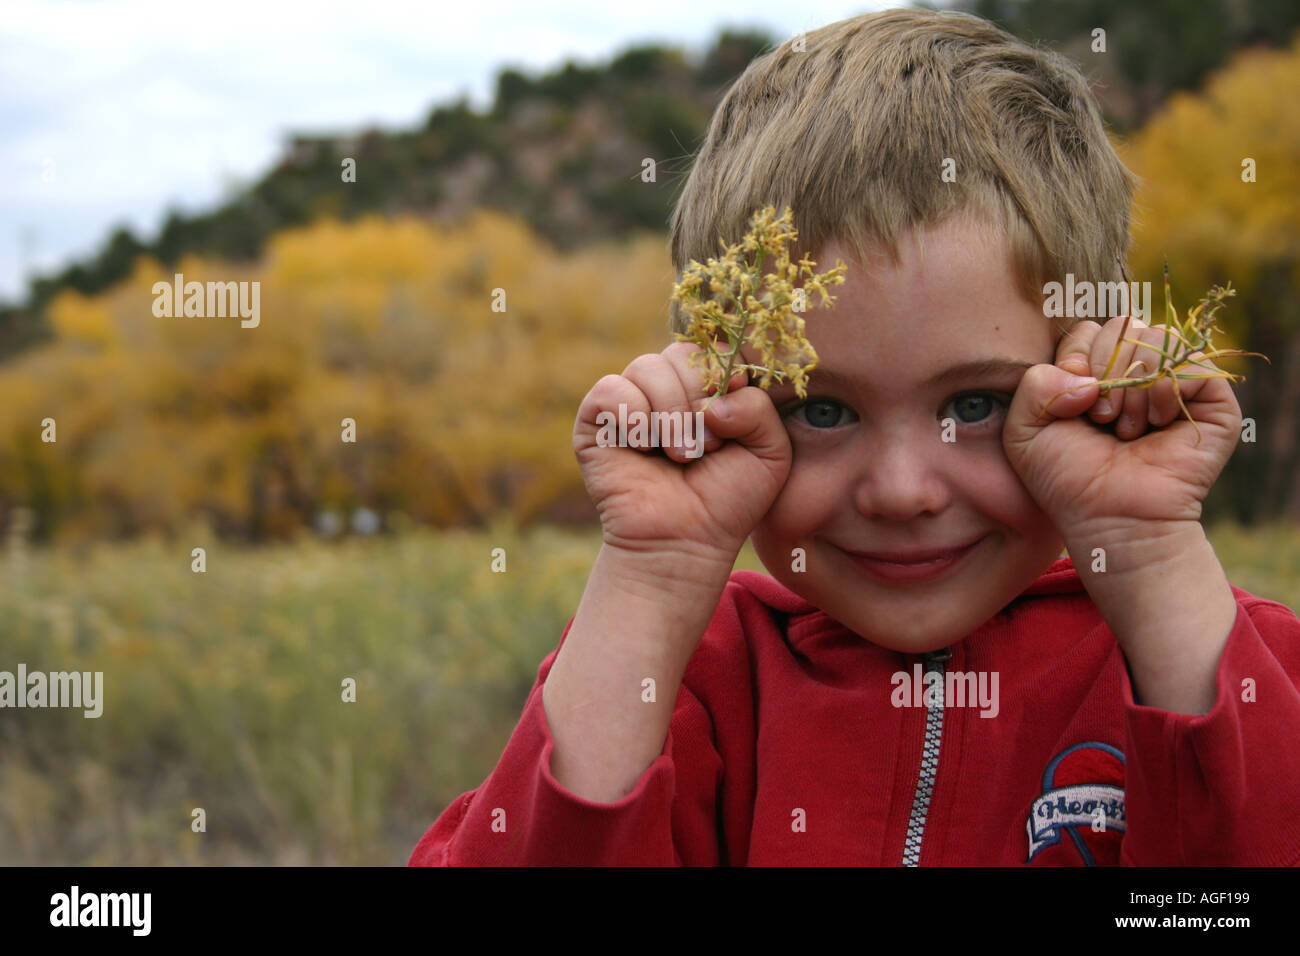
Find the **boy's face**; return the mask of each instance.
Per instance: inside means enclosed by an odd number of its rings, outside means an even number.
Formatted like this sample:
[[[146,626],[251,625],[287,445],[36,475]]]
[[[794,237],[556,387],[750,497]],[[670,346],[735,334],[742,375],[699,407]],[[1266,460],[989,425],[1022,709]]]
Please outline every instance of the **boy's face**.
[[[763,565],[783,584],[870,642],[898,651],[919,653],[948,646],[978,628],[1026,587],[1059,555],[1064,541],[1032,499],[1005,457],[1001,442],[1002,425],[1011,396],[1028,365],[1053,362],[1056,342],[1049,318],[1018,292],[1006,243],[988,229],[951,220],[936,229],[903,237],[898,267],[880,250],[866,263],[855,262],[838,242],[831,242],[814,257],[823,272],[840,257],[849,265],[845,283],[830,290],[838,299],[829,310],[812,294],[806,314],[806,333],[821,361],[810,377],[808,399],[799,401],[791,385],[773,386],[770,392],[789,434],[793,455],[789,479],[751,537]],[[850,553],[913,559],[921,551],[955,548],[977,542],[955,562],[864,562]],[[1021,363],[1001,370],[959,369],[987,359]],[[794,548],[804,548],[806,571],[792,571]]]

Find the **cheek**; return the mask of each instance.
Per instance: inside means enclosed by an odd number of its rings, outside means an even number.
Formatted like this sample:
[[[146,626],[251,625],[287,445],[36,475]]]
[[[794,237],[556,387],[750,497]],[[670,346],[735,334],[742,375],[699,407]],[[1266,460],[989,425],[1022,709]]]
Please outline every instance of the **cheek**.
[[[831,469],[800,463],[797,454],[786,482],[769,510],[754,529],[752,538],[756,551],[779,552],[786,555],[797,542],[833,522],[838,509],[848,493],[848,487]]]
[[[984,515],[1027,536],[1031,536],[1041,529],[1047,517],[1030,495],[999,447],[985,455],[965,458],[954,478],[972,507]]]

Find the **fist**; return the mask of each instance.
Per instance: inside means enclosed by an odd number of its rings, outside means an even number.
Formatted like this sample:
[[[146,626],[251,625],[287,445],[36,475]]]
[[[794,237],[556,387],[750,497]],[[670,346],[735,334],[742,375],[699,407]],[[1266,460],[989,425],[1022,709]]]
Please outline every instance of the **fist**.
[[[789,439],[768,393],[747,384],[744,371],[734,374],[726,391],[702,413],[706,433],[701,447],[656,447],[635,431],[635,417],[667,413],[692,418],[708,403],[702,369],[690,364],[689,357],[699,346],[678,341],[658,354],[645,354],[632,361],[621,375],[607,375],[596,383],[579,406],[572,441],[588,493],[598,510],[606,544],[632,551],[688,559],[695,558],[730,569],[741,546],[786,481],[792,459]],[[602,426],[608,435],[610,421],[627,422],[629,426],[616,445],[601,440]]]
[[[1137,378],[1159,369],[1165,328],[1133,320],[1111,368],[1106,374],[1125,320],[1119,316],[1102,325],[1091,321],[1079,321],[1059,343],[1054,364],[1034,366],[1026,373],[1012,401],[1002,435],[1006,456],[1034,499],[1065,537],[1115,530],[1133,522],[1199,520],[1202,503],[1240,438],[1241,411],[1229,382],[1221,377],[1171,378],[1166,375],[1147,387],[1114,388],[1103,394],[1096,378]],[[1184,366],[1179,375],[1212,376],[1216,370],[1208,361],[1203,366]]]

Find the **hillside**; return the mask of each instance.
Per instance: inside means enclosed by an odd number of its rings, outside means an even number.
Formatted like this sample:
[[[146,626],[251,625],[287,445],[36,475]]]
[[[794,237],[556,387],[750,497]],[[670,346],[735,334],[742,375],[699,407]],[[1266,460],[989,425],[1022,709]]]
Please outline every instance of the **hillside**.
[[[634,45],[601,64],[584,66],[571,62],[534,78],[510,67],[498,72],[493,105],[479,114],[464,100],[437,105],[420,129],[346,131],[330,136],[291,135],[275,166],[219,208],[190,217],[174,211],[151,241],[120,228],[107,238],[99,254],[33,281],[25,304],[0,309],[0,361],[51,335],[45,308],[63,288],[94,294],[127,277],[137,256],[147,255],[169,268],[187,254],[246,263],[257,258],[272,234],[328,215],[350,221],[368,213],[417,215],[445,223],[480,205],[517,216],[561,250],[642,229],[664,230],[679,186],[717,101],[752,59],[781,40],[757,29],[726,30],[699,57],[656,45]],[[1286,0],[1213,0],[1196,6],[1194,16],[1178,3],[1131,4],[1126,0],[957,0],[950,7],[976,13],[1027,39],[1049,45],[1078,61],[1097,87],[1108,122],[1122,134],[1138,129],[1175,90],[1194,90],[1237,49],[1252,46],[1284,47],[1300,22],[1300,5]],[[639,176],[645,156],[657,160],[658,181],[644,184]],[[356,182],[343,183],[340,164],[348,157],[357,160]],[[1106,50],[1097,53],[1094,30],[1106,29]]]
[[[642,229],[665,231],[677,183],[706,128],[710,114],[731,81],[751,59],[775,43],[765,33],[725,31],[696,63],[674,48],[632,46],[603,65],[586,67],[570,62],[535,79],[509,67],[498,73],[494,103],[486,113],[475,112],[464,99],[435,107],[421,129],[403,131],[372,130],[328,136],[291,136],[277,164],[228,203],[202,215],[169,214],[158,236],[149,243],[122,228],[109,237],[98,256],[33,282],[26,306],[0,311],[0,360],[50,335],[44,308],[64,288],[92,295],[128,277],[135,258],[146,254],[169,268],[187,254],[238,262],[256,260],[273,234],[326,216],[351,221],[368,214],[412,214],[446,224],[477,207],[495,208],[519,218],[561,250]],[[640,181],[643,158],[654,157],[659,168],[654,184]],[[343,182],[343,159],[356,160],[356,182]]]

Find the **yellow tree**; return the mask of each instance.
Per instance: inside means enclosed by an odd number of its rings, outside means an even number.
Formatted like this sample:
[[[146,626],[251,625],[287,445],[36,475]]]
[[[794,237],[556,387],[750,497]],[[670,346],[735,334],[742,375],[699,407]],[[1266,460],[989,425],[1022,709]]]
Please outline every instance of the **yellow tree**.
[[[222,532],[257,538],[292,536],[322,510],[399,512],[436,525],[485,522],[501,511],[520,521],[591,514],[571,447],[572,417],[590,384],[642,352],[659,350],[668,341],[666,309],[672,274],[662,236],[650,234],[561,254],[512,217],[480,210],[460,225],[438,226],[412,218],[320,222],[274,236],[263,262],[239,266],[187,256],[173,270],[141,258],[127,279],[92,297],[66,290],[49,306],[56,339],[0,367],[0,529],[15,506],[35,509],[40,531],[85,537],[174,529],[200,514]],[[160,317],[153,312],[153,284],[176,271],[193,281],[259,281],[261,324],[249,329],[232,317]],[[57,442],[41,440],[46,418],[57,423]]]
[[[1144,181],[1137,199],[1131,279],[1153,281],[1156,320],[1160,321],[1160,268],[1168,257],[1176,307],[1192,306],[1210,285],[1230,280],[1241,293],[1222,314],[1223,345],[1267,354],[1272,365],[1253,358],[1224,365],[1247,376],[1239,394],[1245,418],[1254,420],[1259,441],[1243,443],[1220,483],[1238,518],[1246,520],[1282,513],[1300,521],[1300,447],[1296,446],[1300,412],[1300,177],[1300,34],[1286,51],[1251,49],[1236,56],[1224,70],[1212,76],[1198,94],[1177,93],[1121,153]]]

